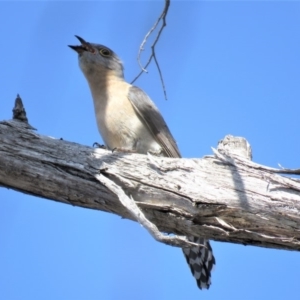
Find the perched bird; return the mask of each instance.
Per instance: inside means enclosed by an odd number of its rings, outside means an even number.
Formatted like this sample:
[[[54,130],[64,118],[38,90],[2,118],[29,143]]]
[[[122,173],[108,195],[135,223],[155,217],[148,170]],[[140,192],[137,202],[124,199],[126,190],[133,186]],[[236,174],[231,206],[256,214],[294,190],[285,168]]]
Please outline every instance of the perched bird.
[[[79,65],[89,85],[93,100],[98,128],[104,142],[109,149],[121,149],[144,154],[148,152],[155,155],[178,158],[181,157],[178,147],[168,127],[159,111],[153,102],[146,93],[137,87],[133,86],[125,81],[124,76],[124,69],[121,61],[117,55],[110,49],[103,45],[86,42],[83,38],[76,36],[82,45],[72,46],[68,46],[78,53]],[[199,247],[195,246],[182,249],[187,261],[200,289],[204,288],[208,289],[211,283],[211,271],[215,261],[209,241],[198,237],[187,237],[190,241],[204,245]]]

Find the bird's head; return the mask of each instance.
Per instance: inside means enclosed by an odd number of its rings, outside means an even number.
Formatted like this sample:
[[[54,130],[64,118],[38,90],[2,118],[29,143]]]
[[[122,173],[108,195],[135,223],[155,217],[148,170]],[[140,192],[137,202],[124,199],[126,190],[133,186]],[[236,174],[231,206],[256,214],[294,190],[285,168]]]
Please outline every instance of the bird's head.
[[[100,44],[95,44],[87,42],[82,38],[78,36],[75,37],[80,41],[81,45],[76,46],[70,45],[68,46],[78,53],[79,65],[84,74],[88,77],[98,73],[102,73],[106,72],[111,73],[115,76],[123,78],[124,76],[123,70],[124,70],[121,60],[119,58],[112,50],[105,46]]]

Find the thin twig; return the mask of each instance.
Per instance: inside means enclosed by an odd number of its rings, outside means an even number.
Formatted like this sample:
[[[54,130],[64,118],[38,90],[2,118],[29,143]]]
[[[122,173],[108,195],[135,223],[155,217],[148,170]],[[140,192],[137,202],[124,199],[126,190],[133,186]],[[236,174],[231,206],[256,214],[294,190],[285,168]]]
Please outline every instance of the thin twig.
[[[149,30],[140,46],[137,59],[140,67],[141,67],[141,71],[140,72],[134,79],[131,83],[132,84],[140,77],[143,72],[148,72],[146,68],[147,68],[153,57],[158,70],[159,74],[162,84],[164,95],[166,100],[167,100],[167,96],[164,82],[160,67],[157,60],[155,51],[155,47],[159,39],[164,27],[166,26],[166,18],[170,3],[170,0],[165,0],[165,5],[161,15],[160,16],[152,28]],[[146,67],[143,67],[140,59],[142,51],[144,50],[144,46],[147,41],[149,37],[156,28],[158,25],[160,21],[162,21],[162,25],[161,26],[154,42],[151,47],[151,54],[145,66]]]

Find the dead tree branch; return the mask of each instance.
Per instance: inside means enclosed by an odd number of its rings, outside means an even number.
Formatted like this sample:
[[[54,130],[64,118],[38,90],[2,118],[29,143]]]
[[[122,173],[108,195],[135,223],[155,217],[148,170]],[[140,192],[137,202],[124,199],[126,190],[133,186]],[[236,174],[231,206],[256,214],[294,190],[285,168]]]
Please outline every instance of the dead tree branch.
[[[238,138],[226,137],[215,151],[215,155],[199,159],[177,159],[108,151],[103,149],[97,149],[40,135],[31,129],[26,122],[18,120],[0,121],[0,185],[25,193],[73,205],[110,212],[135,221],[140,221],[156,239],[170,244],[182,247],[185,239],[169,239],[160,232],[171,233],[181,236],[202,236],[213,240],[289,250],[300,250],[300,181],[294,178],[290,178],[279,175],[281,170],[260,165],[242,157],[237,153],[228,155],[228,146],[232,140],[235,146]],[[246,156],[251,157],[250,147],[246,142]],[[137,205],[136,215],[127,206]],[[128,204],[119,201],[122,196]],[[153,224],[157,230],[151,230]]]

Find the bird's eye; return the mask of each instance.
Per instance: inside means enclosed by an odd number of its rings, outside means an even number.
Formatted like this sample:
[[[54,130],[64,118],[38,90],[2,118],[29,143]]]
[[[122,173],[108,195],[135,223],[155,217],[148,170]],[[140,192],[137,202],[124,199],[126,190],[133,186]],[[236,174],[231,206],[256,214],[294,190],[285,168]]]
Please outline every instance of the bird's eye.
[[[107,57],[111,55],[111,51],[105,48],[101,48],[99,51],[99,52],[102,56]]]

